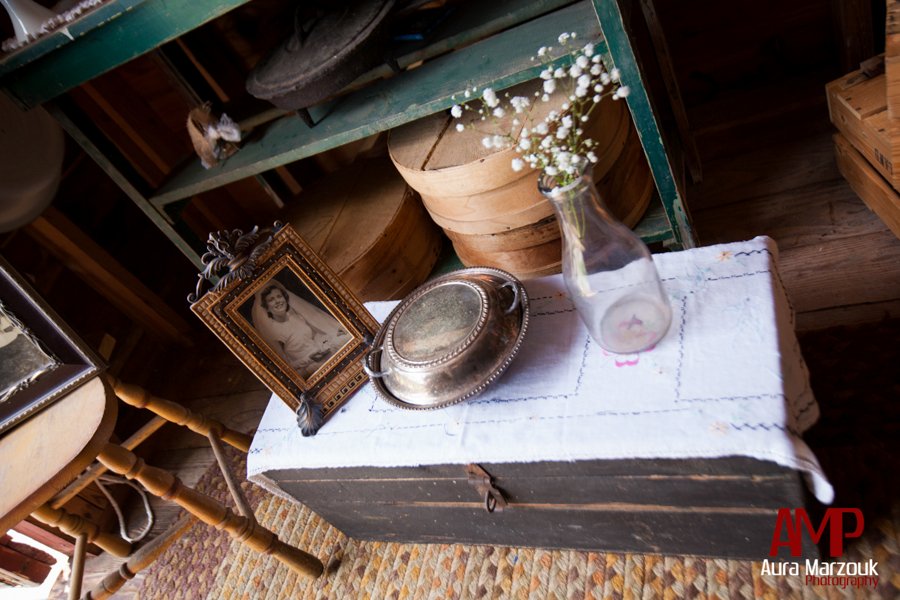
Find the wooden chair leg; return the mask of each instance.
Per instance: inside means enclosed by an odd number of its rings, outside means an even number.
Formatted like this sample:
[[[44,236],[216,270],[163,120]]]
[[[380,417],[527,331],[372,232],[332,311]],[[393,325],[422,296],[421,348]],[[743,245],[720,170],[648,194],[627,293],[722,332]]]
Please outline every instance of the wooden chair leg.
[[[223,441],[246,453],[249,451],[252,440],[251,436],[225,427],[222,423],[196,414],[180,404],[154,396],[147,391],[136,385],[123,383],[109,376],[109,379],[117,396],[125,403],[135,407],[149,410],[154,413],[171,422],[184,426],[201,435],[206,436],[213,432]]]
[[[193,525],[197,518],[192,515],[184,515],[165,532],[157,537],[134,553],[119,569],[110,573],[90,591],[81,597],[81,600],[104,600],[111,597],[127,582],[142,570],[148,567],[170,546]]]
[[[57,527],[64,532],[77,538],[80,534],[85,534],[87,541],[94,544],[113,555],[120,557],[127,557],[131,550],[131,544],[115,535],[101,531],[98,526],[85,520],[80,516],[69,513],[62,509],[54,508],[46,504],[37,508],[32,514],[36,519],[46,524]]]
[[[87,537],[86,533],[82,533],[77,536],[73,556],[70,583],[69,600],[77,600],[80,594],[83,579],[85,555],[86,551]]]
[[[97,457],[107,468],[128,478],[139,481],[148,491],[167,500],[172,500],[207,524],[226,531],[234,538],[256,551],[272,555],[298,573],[314,577],[320,576],[324,569],[322,563],[311,554],[290,546],[279,540],[275,534],[259,525],[252,519],[235,514],[232,510],[214,499],[186,486],[174,475],[161,469],[147,465],[144,461],[132,452],[114,444],[107,444]]]

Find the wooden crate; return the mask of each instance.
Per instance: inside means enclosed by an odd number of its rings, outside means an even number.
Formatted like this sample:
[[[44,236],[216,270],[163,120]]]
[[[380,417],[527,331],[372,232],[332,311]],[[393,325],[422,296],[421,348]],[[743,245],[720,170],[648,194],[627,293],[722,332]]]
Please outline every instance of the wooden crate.
[[[840,132],[833,136],[834,141],[836,162],[841,173],[854,191],[866,204],[892,231],[900,239],[900,195],[872,166]]]
[[[15,587],[33,587],[42,583],[50,572],[55,560],[52,556],[32,546],[13,541],[9,535],[2,535],[0,539],[0,589],[6,584]]]
[[[900,189],[900,121],[889,116],[887,100],[887,76],[883,73],[871,75],[861,68],[827,84],[826,88],[830,118],[832,122],[852,146],[896,189]]]
[[[900,31],[892,33],[889,19],[887,53],[884,59],[884,71],[878,60],[868,61],[862,68],[827,84],[826,88],[830,119],[840,132],[834,136],[836,162],[840,171],[852,188],[868,206],[900,238],[900,201],[897,190],[900,190]],[[888,3],[890,12],[895,3]],[[900,8],[895,7],[898,15],[900,19]]]
[[[900,118],[900,0],[887,0],[886,12],[885,49],[884,63],[886,76],[886,96],[889,116],[893,118]]]

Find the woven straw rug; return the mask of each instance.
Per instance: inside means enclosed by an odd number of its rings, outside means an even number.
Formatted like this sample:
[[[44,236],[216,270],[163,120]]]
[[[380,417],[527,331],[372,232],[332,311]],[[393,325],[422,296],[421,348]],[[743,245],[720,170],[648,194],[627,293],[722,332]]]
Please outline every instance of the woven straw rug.
[[[760,562],[687,557],[461,545],[380,543],[349,539],[306,508],[271,496],[247,482],[243,484],[259,521],[276,532],[282,540],[315,553],[325,562],[327,575],[313,581],[295,575],[276,561],[242,548],[223,533],[198,524],[159,559],[145,578],[139,597],[150,599],[336,599],[535,598],[622,599],[715,598],[719,599],[840,598],[900,598],[900,495],[896,479],[900,453],[900,383],[896,372],[900,350],[900,323],[891,322],[862,328],[830,330],[805,336],[800,340],[813,375],[813,386],[823,410],[822,422],[808,436],[837,490],[836,506],[861,507],[866,517],[866,533],[848,547],[846,561],[878,561],[879,584],[875,590],[805,585],[801,577],[763,576]],[[199,487],[219,499],[227,498],[227,490],[208,473]],[[244,472],[244,459],[235,452],[236,473]]]

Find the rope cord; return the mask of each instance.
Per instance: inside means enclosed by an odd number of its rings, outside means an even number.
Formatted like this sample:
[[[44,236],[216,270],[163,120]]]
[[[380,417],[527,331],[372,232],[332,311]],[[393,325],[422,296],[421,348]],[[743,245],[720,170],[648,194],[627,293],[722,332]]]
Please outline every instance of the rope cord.
[[[135,483],[120,476],[106,474],[100,477],[96,482],[97,486],[110,502],[116,514],[119,524],[121,538],[130,543],[137,542],[145,538],[150,531],[154,523],[154,515],[146,493],[143,488]],[[117,502],[106,488],[104,484],[111,485],[127,485],[137,491],[143,501],[146,517],[146,522],[143,528],[133,538],[129,536],[126,527],[125,519],[121,509]]]

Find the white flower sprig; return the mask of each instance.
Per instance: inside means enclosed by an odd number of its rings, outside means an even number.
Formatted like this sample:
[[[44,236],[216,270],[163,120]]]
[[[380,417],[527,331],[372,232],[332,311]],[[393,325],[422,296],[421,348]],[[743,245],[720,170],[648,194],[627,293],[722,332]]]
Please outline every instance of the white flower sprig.
[[[481,143],[488,149],[502,149],[515,145],[515,150],[521,157],[514,158],[511,163],[512,170],[521,171],[527,166],[533,169],[539,169],[553,178],[560,187],[576,181],[589,165],[599,160],[594,151],[597,143],[585,135],[585,127],[595,106],[608,96],[616,100],[628,97],[629,87],[621,84],[618,68],[607,71],[592,41],[578,48],[575,33],[563,33],[558,38],[559,46],[569,50],[565,64],[555,67],[549,63],[553,47],[542,47],[537,52],[537,57],[546,67],[540,72],[541,88],[532,95],[536,101],[548,102],[564,94],[564,101],[558,108],[536,123],[529,117],[516,138],[509,132],[486,134]],[[502,118],[510,111],[517,115],[526,114],[533,100],[527,96],[506,96],[507,106],[503,105],[495,90],[487,86],[481,92],[480,101],[453,105],[451,115],[457,119],[462,118],[465,111],[475,111],[479,117],[474,123]],[[470,98],[479,92],[476,87],[464,91],[464,98]],[[522,125],[518,115],[511,123],[516,127]],[[456,131],[463,131],[466,126],[462,123],[456,123]]]

